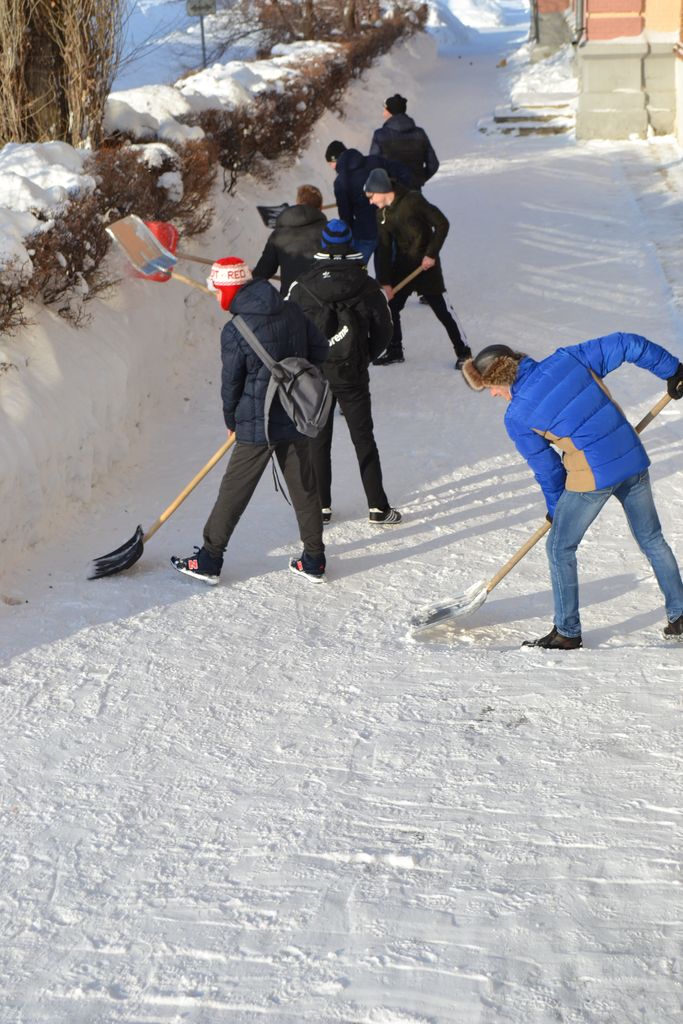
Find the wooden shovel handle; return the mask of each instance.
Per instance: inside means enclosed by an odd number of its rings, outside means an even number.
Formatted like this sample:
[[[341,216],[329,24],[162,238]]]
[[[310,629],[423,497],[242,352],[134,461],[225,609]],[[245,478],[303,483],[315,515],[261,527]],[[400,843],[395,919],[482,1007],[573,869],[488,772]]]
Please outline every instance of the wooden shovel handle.
[[[545,521],[536,531],[518,550],[511,558],[486,585],[486,590],[489,594],[512,569],[550,529],[552,523]],[[634,428],[637,434],[641,433],[672,399],[666,393],[652,408]]]
[[[215,261],[208,258],[205,258],[193,255],[183,251],[177,250],[175,254],[178,258],[191,261],[210,266],[212,266]]]
[[[175,511],[210,471],[222,458],[236,441],[234,433],[215,453],[202,469],[196,475],[177,497],[164,511],[145,534],[143,539],[143,543],[147,542],[151,537]]]
[[[393,292],[396,293],[422,273],[424,269],[421,265],[412,272],[404,278],[393,288]]]
[[[173,279],[202,291],[207,294],[212,295],[216,295],[213,291],[204,285],[175,271],[174,269],[171,275]]]

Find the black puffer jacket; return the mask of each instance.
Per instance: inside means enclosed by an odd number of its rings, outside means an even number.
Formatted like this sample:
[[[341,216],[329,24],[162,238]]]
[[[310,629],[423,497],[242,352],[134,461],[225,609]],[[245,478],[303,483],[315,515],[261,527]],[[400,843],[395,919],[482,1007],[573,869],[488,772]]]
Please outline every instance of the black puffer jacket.
[[[241,287],[231,304],[230,312],[242,317],[275,361],[290,356],[303,356],[319,366],[327,356],[328,342],[295,304],[286,304],[273,286],[262,280],[253,280]],[[228,321],[223,328],[221,335],[222,373],[222,397],[225,422],[228,428],[236,431],[237,440],[244,443],[265,444],[264,401],[271,373],[232,323]],[[302,437],[284,411],[276,395],[271,407],[269,430],[271,443]]]
[[[296,303],[322,332],[327,320],[326,303],[352,301],[359,318],[366,326],[366,330],[356,339],[353,358],[342,364],[330,360],[322,363],[322,369],[333,388],[368,380],[368,364],[385,350],[393,334],[392,319],[384,292],[375,280],[369,277],[359,255],[353,254],[347,257],[333,256],[320,252],[316,255],[314,268],[293,283],[287,298],[292,304]]]
[[[409,168],[413,175],[412,188],[420,188],[435,174],[439,167],[439,161],[428,137],[425,131],[416,125],[413,119],[406,114],[398,114],[387,118],[383,125],[374,132],[370,149],[370,155],[380,155],[389,160],[400,162]]]
[[[449,230],[449,221],[438,208],[431,204],[418,191],[409,191],[401,185],[395,185],[395,200],[389,206],[377,211],[378,229],[378,244],[375,254],[375,264],[377,279],[380,283],[394,285],[419,266],[423,258],[427,256],[437,261],[435,266],[421,274],[417,283],[417,292],[428,295],[443,293],[445,289],[439,258],[439,254]]]
[[[280,271],[280,292],[285,295],[294,279],[310,268],[314,255],[320,249],[322,231],[327,221],[325,215],[318,209],[307,204],[298,204],[283,211],[278,218],[276,227],[269,237],[262,254],[252,272],[254,277],[268,280],[273,277]]]

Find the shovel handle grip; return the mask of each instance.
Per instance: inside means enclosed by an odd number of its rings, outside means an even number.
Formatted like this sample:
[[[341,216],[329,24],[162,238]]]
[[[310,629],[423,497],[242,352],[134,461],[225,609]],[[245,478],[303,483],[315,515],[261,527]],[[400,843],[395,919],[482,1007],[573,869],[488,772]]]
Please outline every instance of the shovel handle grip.
[[[215,453],[178,496],[161,514],[144,535],[143,543],[147,542],[151,537],[178,508],[201,481],[222,458],[236,441],[234,433]]]
[[[536,531],[518,550],[511,558],[486,585],[486,592],[490,593],[512,569],[550,529],[552,523],[545,521]],[[666,393],[639,422],[634,428],[636,433],[641,433],[672,399]]]

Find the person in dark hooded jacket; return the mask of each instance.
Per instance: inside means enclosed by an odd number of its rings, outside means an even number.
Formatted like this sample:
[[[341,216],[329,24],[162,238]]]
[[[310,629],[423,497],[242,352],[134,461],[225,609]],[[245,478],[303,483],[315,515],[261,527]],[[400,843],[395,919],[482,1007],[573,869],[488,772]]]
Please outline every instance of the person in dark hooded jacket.
[[[223,555],[233,532],[273,454],[277,459],[288,487],[303,546],[302,555],[290,561],[290,571],[313,582],[323,582],[326,563],[322,535],[322,517],[309,454],[308,439],[299,434],[276,395],[270,408],[267,443],[264,404],[271,375],[269,370],[232,322],[227,322],[221,334],[223,413],[229,434],[235,433],[236,441],[213,509],[204,527],[202,547],[188,558],[172,557],[171,562],[178,571],[211,584],[217,584],[223,563]],[[222,309],[241,316],[276,362],[290,356],[302,356],[319,365],[326,359],[328,342],[295,304],[286,303],[268,281],[252,279],[248,268],[239,258],[229,257],[213,264],[208,284],[216,293]]]
[[[364,193],[364,184],[371,171],[378,167],[384,168],[393,180],[410,187],[413,176],[409,169],[399,162],[388,160],[381,156],[363,155],[359,150],[352,148],[347,149],[342,142],[335,140],[327,147],[326,160],[336,172],[334,191],[339,218],[348,224],[353,234],[353,245],[363,256],[367,266],[377,245],[377,215]]]
[[[309,268],[318,249],[320,235],[327,218],[322,211],[322,195],[314,185],[303,185],[298,189],[296,205],[287,208],[278,217],[275,228],[269,237],[262,254],[253,270],[253,277],[269,280],[280,273],[280,293],[286,295],[293,280]]]
[[[377,282],[368,276],[360,253],[354,251],[351,231],[345,222],[336,219],[329,221],[322,234],[320,248],[313,268],[292,285],[287,298],[298,305],[326,336],[330,328],[335,332],[328,337],[330,348],[322,369],[329,382],[334,398],[327,423],[318,436],[309,440],[313,466],[324,522],[329,522],[332,516],[331,487],[331,452],[335,404],[339,403],[353,442],[368,505],[370,522],[381,525],[394,525],[401,521],[401,514],[391,506],[384,489],[379,454],[374,436],[368,368],[369,362],[385,349],[392,335],[392,323],[386,298]],[[352,316],[343,323],[335,321],[335,309],[351,305]]]
[[[419,189],[436,173],[439,167],[439,161],[428,137],[425,131],[416,125],[413,119],[406,114],[407,100],[398,93],[386,99],[383,115],[385,123],[374,132],[369,152],[371,156],[381,156],[388,160],[397,161],[406,166],[412,174],[411,187]]]
[[[445,288],[439,256],[449,229],[449,222],[442,212],[421,194],[394,183],[382,168],[372,171],[364,187],[371,204],[377,208],[378,230],[378,244],[375,256],[375,275],[385,291],[394,323],[394,333],[385,354],[374,361],[375,365],[387,365],[404,361],[400,313],[412,291],[423,297],[447,332],[456,356],[455,368],[459,370],[471,353],[458,324],[444,298]],[[399,290],[393,291],[396,285],[417,269],[420,273]]]

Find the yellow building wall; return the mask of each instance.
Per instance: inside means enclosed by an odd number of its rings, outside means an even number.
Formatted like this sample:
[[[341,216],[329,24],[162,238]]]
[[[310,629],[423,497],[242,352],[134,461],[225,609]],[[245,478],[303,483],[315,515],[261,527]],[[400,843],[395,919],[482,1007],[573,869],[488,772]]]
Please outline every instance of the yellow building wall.
[[[644,9],[645,29],[654,32],[677,32],[681,25],[681,0],[644,0]]]

